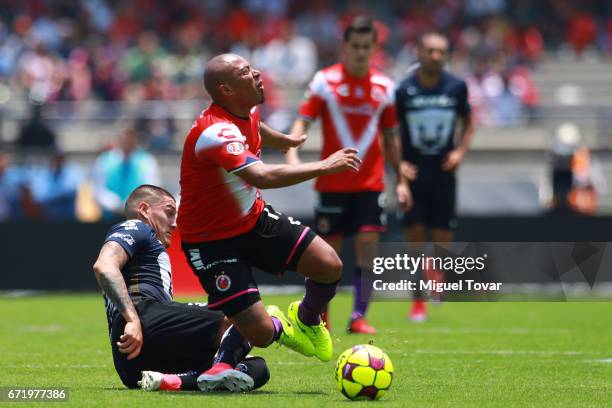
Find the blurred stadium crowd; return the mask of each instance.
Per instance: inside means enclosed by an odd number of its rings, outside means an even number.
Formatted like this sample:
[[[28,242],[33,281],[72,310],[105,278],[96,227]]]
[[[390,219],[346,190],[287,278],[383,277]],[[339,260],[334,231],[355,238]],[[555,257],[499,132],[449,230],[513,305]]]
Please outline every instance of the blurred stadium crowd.
[[[161,115],[161,120],[141,120],[129,125],[113,144],[104,145],[90,173],[70,163],[56,146],[54,130],[44,121],[43,106],[63,101],[141,104],[147,101],[177,101],[202,99],[202,63],[213,54],[230,51],[242,55],[265,73],[266,101],[264,114],[271,125],[287,129],[295,108],[286,102],[291,90],[301,93],[316,70],[337,61],[340,37],[344,25],[357,14],[369,14],[377,19],[380,47],[373,64],[398,80],[415,61],[414,48],[419,33],[427,29],[437,29],[449,35],[453,50],[452,69],[466,78],[477,125],[506,127],[529,121],[540,100],[532,74],[548,51],[578,58],[596,54],[604,59],[612,54],[612,2],[605,0],[545,0],[534,2],[527,0],[328,1],[268,0],[176,0],[169,2],[158,0],[0,0],[0,111],[12,103],[27,101],[31,108],[30,119],[23,124],[16,140],[17,149],[34,146],[54,148],[44,164],[40,159],[11,161],[10,154],[0,151],[0,220],[54,218],[92,220],[118,212],[124,193],[142,182],[159,182],[156,160],[150,153],[137,147],[137,135],[148,149],[166,150],[172,146],[175,135],[184,131],[170,115]],[[99,174],[112,178],[118,189],[96,186]],[[92,194],[83,194],[82,181],[90,178]]]
[[[400,72],[415,59],[412,52],[418,34],[426,29],[436,29],[448,33],[454,48],[453,64],[478,75],[485,69],[503,72],[518,65],[534,66],[545,48],[551,50],[570,49],[580,53],[593,48],[607,54],[612,53],[612,7],[607,0],[547,0],[536,2],[525,0],[435,0],[410,2],[398,0],[372,2],[315,0],[307,2],[291,0],[180,0],[169,2],[154,0],[115,1],[103,0],[1,0],[0,5],[0,81],[16,99],[25,95],[43,101],[96,99],[103,100],[189,99],[201,97],[202,61],[211,55],[232,50],[247,56],[277,84],[303,86],[318,67],[329,65],[337,59],[339,37],[343,26],[356,14],[369,13],[379,20],[381,50],[374,63],[385,71]]]

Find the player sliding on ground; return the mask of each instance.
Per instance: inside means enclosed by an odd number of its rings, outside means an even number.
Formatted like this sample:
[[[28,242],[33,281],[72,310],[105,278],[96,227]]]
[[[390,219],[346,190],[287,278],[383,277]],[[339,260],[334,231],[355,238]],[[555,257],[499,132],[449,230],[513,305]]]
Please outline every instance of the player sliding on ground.
[[[172,301],[172,279],[169,258],[165,248],[170,245],[172,233],[176,225],[176,203],[171,194],[162,188],[143,184],[131,193],[125,204],[126,221],[115,225],[109,231],[93,268],[100,287],[103,289],[115,370],[126,387],[134,388],[140,385],[147,391],[163,390],[246,391],[260,387],[268,381],[269,374],[265,361],[258,357],[246,357],[252,346],[219,312],[210,310],[203,304],[183,304]],[[219,375],[199,375],[214,364],[232,368]]]
[[[348,170],[357,171],[360,163],[356,149],[343,149],[320,161],[295,165],[272,165],[263,163],[260,158],[262,146],[269,145],[284,151],[304,142],[306,135],[286,135],[271,129],[260,121],[258,105],[264,102],[264,89],[260,73],[241,57],[233,54],[222,54],[211,59],[204,70],[204,85],[213,102],[196,120],[185,141],[180,174],[181,198],[177,223],[182,237],[182,247],[192,269],[208,294],[210,309],[223,311],[253,346],[266,347],[275,341],[306,356],[314,355],[322,361],[330,361],[333,353],[332,341],[328,331],[320,319],[320,313],[334,296],[343,265],[332,248],[306,226],[274,209],[262,199],[259,189],[276,188],[293,185],[323,175]],[[253,266],[279,276],[287,270],[293,270],[306,277],[304,299],[291,304],[287,316],[275,306],[264,308],[252,271]],[[217,375],[231,368],[215,365],[206,375]]]

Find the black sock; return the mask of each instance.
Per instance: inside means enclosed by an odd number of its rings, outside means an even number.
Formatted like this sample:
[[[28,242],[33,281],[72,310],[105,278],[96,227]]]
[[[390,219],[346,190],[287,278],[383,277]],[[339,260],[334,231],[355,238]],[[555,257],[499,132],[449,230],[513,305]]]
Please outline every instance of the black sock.
[[[238,363],[245,358],[252,348],[250,344],[233,325],[227,329],[222,338],[219,349],[214,361],[215,364],[221,362],[229,364],[231,367],[235,367]]]
[[[188,372],[176,374],[181,380],[181,391],[198,391],[199,389],[197,385],[197,379],[201,372],[197,371],[190,371]]]
[[[254,389],[259,388],[267,383],[270,377],[270,374],[266,363],[264,359],[260,357],[248,357],[242,361],[237,364],[236,369],[250,376],[254,381]]]

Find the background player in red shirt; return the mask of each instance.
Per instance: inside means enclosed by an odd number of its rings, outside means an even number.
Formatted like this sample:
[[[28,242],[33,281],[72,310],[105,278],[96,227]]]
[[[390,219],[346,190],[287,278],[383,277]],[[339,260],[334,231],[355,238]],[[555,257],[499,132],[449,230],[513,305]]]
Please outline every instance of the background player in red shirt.
[[[305,136],[292,137],[275,131],[259,121],[258,105],[264,102],[264,88],[260,73],[241,57],[233,54],[215,56],[207,65],[203,82],[213,102],[196,120],[185,141],[180,172],[181,198],[177,222],[182,238],[182,246],[191,267],[208,294],[210,310],[222,310],[253,346],[265,347],[276,341],[307,356],[314,355],[324,362],[332,359],[333,347],[329,333],[318,317],[334,295],[343,265],[335,252],[326,242],[296,220],[276,211],[262,200],[259,188],[276,188],[296,184],[309,179],[346,170],[357,171],[361,160],[353,148],[342,149],[321,161],[296,165],[272,165],[263,163],[260,158],[262,144],[285,149],[303,143]],[[264,308],[251,270],[253,266],[277,275],[293,269],[305,277],[306,292],[302,301],[292,303],[289,308],[289,319],[276,307]],[[231,368],[214,365],[205,375],[216,375]]]
[[[369,266],[365,255],[367,248],[378,243],[385,226],[384,203],[384,161],[383,150],[396,173],[398,182],[396,190],[400,203],[405,205],[409,198],[409,191],[398,171],[400,146],[394,102],[394,85],[391,79],[370,66],[370,60],[376,49],[377,35],[373,21],[369,17],[359,16],[354,19],[344,32],[342,49],[344,56],[343,62],[328,67],[318,72],[311,82],[304,101],[299,108],[299,117],[292,127],[292,135],[304,134],[312,121],[321,118],[323,131],[322,158],[339,148],[358,147],[363,162],[358,173],[349,175],[325,175],[318,178],[315,187],[319,194],[315,210],[316,231],[325,238],[337,252],[341,251],[343,238],[354,234],[357,263],[353,281],[354,289],[354,306],[348,330],[355,333],[374,333],[375,329],[364,319],[371,292],[371,286],[367,283],[362,285],[362,268]],[[288,163],[300,163],[296,149],[291,149],[287,156]],[[380,144],[380,133],[384,136]]]

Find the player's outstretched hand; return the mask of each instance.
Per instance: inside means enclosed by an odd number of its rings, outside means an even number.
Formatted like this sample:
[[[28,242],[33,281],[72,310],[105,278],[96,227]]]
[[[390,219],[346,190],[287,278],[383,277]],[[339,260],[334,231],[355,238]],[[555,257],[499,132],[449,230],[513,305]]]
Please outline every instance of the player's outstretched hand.
[[[412,181],[416,180],[418,173],[418,167],[413,164],[407,161],[402,161],[400,164],[400,171],[405,178],[410,181]]]
[[[142,347],[143,341],[142,329],[139,321],[135,322],[131,321],[126,323],[123,335],[119,339],[117,343],[118,349],[122,354],[128,354],[127,359],[131,360],[137,357],[140,353]]]
[[[323,167],[323,171],[327,174],[333,174],[348,170],[358,171],[361,163],[361,160],[358,155],[358,150],[353,148],[344,148],[332,154],[322,161]]]

